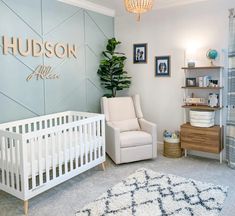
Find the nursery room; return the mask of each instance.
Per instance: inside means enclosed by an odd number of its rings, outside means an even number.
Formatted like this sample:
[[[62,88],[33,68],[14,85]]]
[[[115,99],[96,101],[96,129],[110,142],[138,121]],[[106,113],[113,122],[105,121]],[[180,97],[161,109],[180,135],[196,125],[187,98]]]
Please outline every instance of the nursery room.
[[[0,0],[0,175],[0,216],[235,216],[235,7],[235,0]]]

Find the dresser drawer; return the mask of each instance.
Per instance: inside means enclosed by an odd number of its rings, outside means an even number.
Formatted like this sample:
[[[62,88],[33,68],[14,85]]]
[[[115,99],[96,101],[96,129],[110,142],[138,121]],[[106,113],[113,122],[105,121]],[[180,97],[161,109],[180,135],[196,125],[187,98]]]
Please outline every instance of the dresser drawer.
[[[181,126],[181,147],[185,149],[189,149],[194,150],[207,152],[214,153],[218,153],[221,151],[222,147],[222,143],[221,128],[218,126],[213,127],[209,128],[203,128],[193,127],[189,124],[186,124]]]

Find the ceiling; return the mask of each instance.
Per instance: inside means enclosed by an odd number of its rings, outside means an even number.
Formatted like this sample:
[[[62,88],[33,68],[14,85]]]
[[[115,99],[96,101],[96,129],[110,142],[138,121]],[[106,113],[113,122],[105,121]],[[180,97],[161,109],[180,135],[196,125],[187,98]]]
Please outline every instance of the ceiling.
[[[119,16],[123,15],[128,12],[126,12],[124,6],[124,0],[87,0],[96,4],[99,4],[103,6],[107,7],[116,11],[116,15]],[[154,0],[154,9],[159,9],[171,7],[183,5],[195,3],[200,2],[207,1],[209,0]]]

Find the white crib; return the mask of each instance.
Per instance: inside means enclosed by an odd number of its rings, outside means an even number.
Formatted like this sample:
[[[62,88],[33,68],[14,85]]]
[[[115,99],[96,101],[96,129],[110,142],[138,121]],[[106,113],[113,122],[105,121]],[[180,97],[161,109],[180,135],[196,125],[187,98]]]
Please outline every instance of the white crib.
[[[0,124],[0,189],[24,201],[24,211],[27,216],[28,213],[28,200],[33,197],[91,168],[104,163],[105,159],[105,128],[104,115],[69,111],[60,113],[33,118],[8,123]]]

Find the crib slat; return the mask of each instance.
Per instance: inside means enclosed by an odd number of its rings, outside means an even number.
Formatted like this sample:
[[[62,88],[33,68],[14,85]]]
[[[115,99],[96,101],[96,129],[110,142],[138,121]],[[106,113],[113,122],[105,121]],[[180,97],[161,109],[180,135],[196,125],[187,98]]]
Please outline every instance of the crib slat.
[[[4,150],[5,146],[4,148],[5,144],[5,141],[4,143],[5,138],[3,137],[1,137],[1,144],[0,142],[1,146],[1,162],[0,166],[2,167],[0,167],[2,171],[2,184],[5,184],[5,166],[4,163],[5,165],[4,158]]]
[[[69,128],[68,132],[69,144],[69,148],[70,162],[70,171],[74,170],[73,169],[73,160],[72,153],[73,155],[72,148],[73,148],[72,143],[73,139],[72,141],[72,128]]]
[[[61,139],[61,130],[58,134],[58,153],[59,167],[59,176],[62,176],[62,166],[61,151],[61,142],[62,144]]]
[[[52,161],[53,175],[53,179],[57,178],[56,177],[56,164],[55,163],[56,157],[55,153],[56,155],[55,150],[55,133],[52,133],[51,135],[52,149]]]
[[[78,145],[79,147],[78,132],[78,127],[75,127],[74,136],[75,141],[74,139],[75,156],[75,169],[79,168],[78,167],[78,161],[79,155],[78,150],[79,152]]]
[[[105,119],[102,119],[101,124],[102,122],[102,128],[101,126],[102,130],[102,156],[105,156],[106,152],[105,151]]]
[[[11,187],[15,188],[14,187],[14,162],[13,160],[14,148],[15,150],[14,145],[14,139],[11,138],[9,141],[9,145],[10,149],[9,147],[10,155],[10,174],[11,178],[10,179],[10,183]]]
[[[87,124],[85,124],[84,127],[84,132],[83,137],[84,135],[84,141],[85,155],[85,164],[89,163],[88,162],[88,146],[87,142],[88,144],[87,139]]]
[[[94,144],[94,155],[96,161],[97,158],[97,140],[98,142],[97,135],[97,121],[95,121],[94,124],[94,141],[95,139]]]
[[[88,126],[88,138],[89,152],[89,160],[90,158],[89,162],[93,161],[92,160],[92,132],[91,123],[89,123]]]
[[[42,141],[42,137],[41,136],[37,138],[37,142],[36,143],[38,147],[38,160],[39,176],[39,185],[43,184],[43,177],[42,162],[42,143],[43,145]]]
[[[34,156],[35,152],[35,138],[34,138],[30,140],[31,152],[31,162],[30,160],[31,165],[32,181],[32,188],[33,190],[36,186],[36,182],[35,167],[35,154]]]
[[[43,120],[40,121],[41,129],[43,129]]]
[[[101,136],[100,131],[100,119],[97,123],[97,131],[98,143],[97,141],[98,145],[98,158],[100,158],[101,157],[100,152],[100,134]]]
[[[8,167],[9,163],[8,148],[8,143],[7,138],[4,138],[5,144],[5,150],[6,162],[5,160],[6,166],[5,164],[6,172],[6,185],[10,186],[9,181],[10,181],[9,178],[9,165]]]
[[[64,132],[63,135],[63,140],[64,154],[64,162],[65,170],[65,174],[67,174],[68,170],[68,165],[67,161],[68,163],[67,158],[67,134],[66,130],[62,131]]]
[[[21,126],[22,130],[22,134],[26,133],[25,132],[25,125],[23,123]]]
[[[79,129],[79,136],[80,150],[80,165],[82,166],[83,165],[83,161],[84,149],[83,134],[83,128],[80,124]]]
[[[19,160],[19,140],[16,141],[15,154],[15,159],[16,159],[15,163],[16,161],[15,166],[16,181],[16,189],[19,191],[20,190],[19,183],[20,185],[19,180],[19,165],[20,167]]]
[[[46,162],[45,160],[46,164],[46,182],[49,182],[50,180],[49,165],[49,156],[48,141],[48,134],[46,134],[45,137],[45,154]]]

